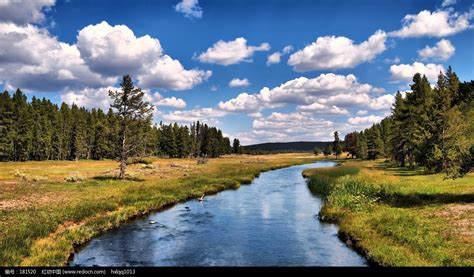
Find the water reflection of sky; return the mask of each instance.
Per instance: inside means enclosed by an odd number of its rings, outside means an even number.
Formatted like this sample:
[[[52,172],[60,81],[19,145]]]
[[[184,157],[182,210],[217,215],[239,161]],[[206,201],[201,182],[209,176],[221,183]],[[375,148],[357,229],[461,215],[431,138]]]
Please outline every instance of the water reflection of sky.
[[[235,265],[288,266],[295,265],[308,266],[331,265],[365,265],[365,260],[349,248],[337,238],[337,225],[320,223],[315,217],[321,206],[320,199],[311,195],[301,174],[304,168],[319,166],[329,166],[333,164],[320,162],[316,164],[297,166],[263,173],[250,185],[244,185],[236,191],[225,191],[215,195],[206,197],[203,203],[193,200],[177,205],[165,211],[153,214],[145,218],[135,220],[119,228],[94,239],[80,251],[76,255],[71,265],[81,265],[85,266],[98,265],[108,266],[129,265],[164,266]],[[156,221],[156,224],[150,224],[150,220]]]

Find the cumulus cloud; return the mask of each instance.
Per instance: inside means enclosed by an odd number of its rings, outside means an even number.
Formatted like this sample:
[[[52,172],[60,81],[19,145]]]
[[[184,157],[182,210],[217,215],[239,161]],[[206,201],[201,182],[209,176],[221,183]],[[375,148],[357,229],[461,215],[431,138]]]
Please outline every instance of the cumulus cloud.
[[[185,69],[180,62],[163,53],[159,40],[146,35],[141,37],[135,37],[134,32],[124,25],[111,26],[105,21],[95,25],[89,25],[79,31],[77,44],[70,44],[58,41],[56,37],[51,36],[47,29],[30,24],[20,25],[9,22],[0,23],[0,77],[7,87],[20,87],[27,90],[48,91],[67,89],[94,88],[114,85],[123,74],[130,74],[138,80],[138,85],[144,88],[159,88],[173,90],[182,90],[189,89],[205,81],[211,76],[213,72],[196,69]]]
[[[326,36],[320,37],[314,42],[302,49],[292,54],[288,61],[288,65],[292,66],[295,71],[302,72],[315,70],[330,69],[353,68],[359,64],[364,62],[371,61],[377,55],[383,52],[386,48],[385,44],[386,38],[386,33],[380,30],[369,37],[369,39],[359,44],[354,44],[354,41],[346,37]]]
[[[227,111],[257,112],[265,108],[273,108],[288,104],[295,104],[300,106],[299,109],[309,111],[331,114],[347,114],[345,107],[357,105],[365,105],[372,101],[369,93],[377,93],[378,89],[368,84],[363,84],[359,83],[354,75],[350,74],[346,76],[330,73],[328,74],[322,74],[314,78],[300,77],[286,82],[276,87],[271,89],[267,87],[262,88],[259,93],[252,94],[244,93],[239,94],[237,97],[227,101],[219,103],[220,108]]]
[[[197,85],[207,81],[212,74],[212,71],[208,70],[207,71],[196,69],[186,70],[178,60],[173,60],[169,55],[165,55],[157,60],[155,64],[149,67],[146,72],[138,75],[139,85],[146,87],[155,87],[173,90],[183,90],[190,89]]]
[[[405,38],[406,37],[419,37],[423,36],[436,37],[443,37],[452,35],[470,28],[470,20],[474,16],[472,11],[462,14],[453,12],[446,10],[439,10],[432,12],[427,10],[423,10],[417,14],[407,14],[402,21],[403,27],[399,30],[388,33],[392,36]]]
[[[160,114],[162,119],[167,122],[177,122],[183,124],[189,124],[193,122],[198,121],[206,123],[215,125],[219,123],[218,118],[227,115],[226,112],[218,109],[210,108],[195,108],[191,110],[181,111],[173,111],[168,113],[164,113]]]
[[[113,76],[128,74],[136,76],[141,86],[149,88],[154,87],[173,90],[182,90],[189,89],[205,81],[212,75],[212,71],[205,71],[197,69],[186,70],[178,60],[173,59],[168,55],[164,55],[159,40],[146,35],[141,37],[136,37],[131,29],[124,25],[111,26],[104,21],[98,24],[87,26],[80,31],[77,37],[77,45],[81,55],[90,67],[94,71],[104,75]]]
[[[140,37],[136,37],[131,29],[124,25],[119,25],[111,26],[105,20],[100,23],[95,25],[89,25],[80,30],[77,39],[77,46],[82,56],[91,69],[102,74],[114,76],[129,73],[136,73],[142,68],[143,64],[153,62],[162,55],[163,50],[158,39],[154,39],[147,35]]]
[[[197,58],[200,62],[218,64],[227,66],[228,65],[237,64],[241,62],[251,62],[251,58],[255,52],[262,51],[269,51],[271,46],[267,43],[263,43],[259,46],[251,46],[247,45],[247,41],[244,37],[240,37],[234,40],[226,42],[227,41],[220,40],[213,45],[212,47],[208,48],[206,52],[200,54]]]
[[[103,87],[109,85],[113,85],[116,81],[115,77],[105,77],[90,70],[86,63],[81,57],[80,52],[76,46],[61,42],[49,34],[48,30],[30,24],[22,25],[17,25],[13,23],[0,23],[0,77],[5,84],[11,87],[20,87],[27,90],[50,91],[66,88],[91,87]]]
[[[240,93],[237,97],[230,100],[226,102],[221,101],[218,105],[219,109],[226,111],[233,112],[245,112],[249,113],[256,112],[261,108],[260,105],[260,99],[255,95],[244,93]]]
[[[92,108],[100,108],[104,110],[107,110],[113,102],[109,96],[108,91],[113,90],[111,91],[119,90],[119,88],[108,86],[109,87],[93,88],[85,88],[78,90],[67,90],[60,95],[61,101],[71,105],[73,103],[81,107]]]
[[[203,14],[202,8],[199,5],[198,0],[182,0],[182,1],[178,3],[175,7],[175,11],[182,13],[187,17],[192,19],[193,18],[201,18]]]
[[[156,106],[161,106],[182,109],[186,107],[186,102],[182,99],[174,97],[175,96],[168,98],[163,97],[160,93],[156,92],[153,94],[146,92],[145,97],[146,101],[148,101],[151,105]]]
[[[229,87],[235,88],[236,87],[246,87],[250,85],[250,83],[247,78],[243,79],[235,78],[229,82]]]
[[[331,115],[349,115],[350,113],[347,109],[338,107],[334,105],[330,106],[330,107],[316,102],[312,104],[308,105],[301,105],[296,108],[300,111],[307,112],[324,114]]]
[[[281,59],[281,54],[280,52],[276,52],[274,53],[273,53],[267,57],[267,61],[266,64],[269,65],[276,64],[280,63]]]
[[[417,52],[419,56],[422,60],[435,59],[442,60],[444,61],[449,59],[455,52],[455,47],[452,45],[450,41],[446,39],[443,39],[438,42],[437,42],[435,46],[431,47],[427,45],[426,47],[417,51]]]
[[[8,0],[0,0],[0,21],[7,22],[12,22],[21,25],[29,23],[39,23],[44,21],[45,17],[43,12],[49,9],[55,5],[56,0],[36,0],[30,1]]]
[[[380,122],[384,117],[380,116],[370,115],[369,116],[361,117],[351,117],[348,119],[348,123],[354,125],[365,125],[369,124],[370,125]]]
[[[389,94],[388,94],[381,96],[371,100],[369,107],[374,110],[389,110],[394,102],[395,99],[393,95]]]
[[[275,52],[268,56],[267,57],[267,63],[266,61],[267,66],[269,66],[273,64],[277,64],[280,63],[281,59],[282,56],[288,54],[292,51],[293,51],[293,46],[289,45],[283,48],[281,52]]]
[[[390,71],[393,81],[396,82],[402,81],[411,82],[414,74],[419,73],[426,76],[431,82],[436,81],[439,74],[442,70],[444,73],[444,69],[443,65],[430,63],[428,64],[424,64],[419,62],[415,62],[412,64],[405,64],[393,65],[390,67]]]

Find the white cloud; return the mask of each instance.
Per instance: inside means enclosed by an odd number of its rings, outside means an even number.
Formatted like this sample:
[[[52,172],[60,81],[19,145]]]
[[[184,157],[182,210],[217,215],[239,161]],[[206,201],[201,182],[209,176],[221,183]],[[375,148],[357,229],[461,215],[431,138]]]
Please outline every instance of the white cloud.
[[[294,49],[292,45],[288,45],[284,47],[282,51],[282,54],[286,55],[287,54],[288,54],[294,50],[292,49]]]
[[[226,102],[221,101],[218,105],[219,109],[230,112],[247,112],[249,113],[258,111],[261,107],[260,106],[260,101],[258,97],[258,96],[245,93],[240,93],[237,97],[230,100]]]
[[[77,44],[62,43],[50,35],[47,29],[28,24],[19,26],[13,23],[0,23],[0,77],[8,87],[20,87],[27,90],[48,91],[67,89],[77,89],[89,87],[102,87],[114,85],[121,75],[129,74],[138,80],[138,85],[144,88],[158,88],[174,90],[182,90],[189,89],[205,81],[212,75],[212,71],[205,71],[197,69],[186,70],[179,61],[165,55],[158,40],[147,35],[137,38],[132,31],[125,25],[110,26],[106,21],[96,25],[89,25],[79,31]]]
[[[173,60],[169,55],[163,55],[155,64],[148,68],[146,72],[138,75],[139,85],[150,88],[155,87],[173,90],[184,90],[193,88],[193,87],[206,81],[212,75],[212,71],[208,70],[207,71],[196,69],[186,70],[178,60]]]
[[[472,11],[461,14],[445,10],[439,10],[432,12],[424,10],[416,14],[410,14],[405,16],[403,20],[403,27],[399,30],[388,33],[392,36],[405,38],[406,37],[419,37],[423,36],[436,37],[441,37],[453,35],[469,28],[470,24],[469,20],[472,19],[473,15]]]
[[[250,83],[247,78],[243,79],[233,78],[229,83],[229,87],[235,88],[236,87],[246,87],[250,85]]]
[[[299,111],[315,113],[331,115],[349,115],[350,113],[347,109],[338,107],[334,105],[333,105],[329,107],[325,105],[318,103],[312,103],[314,104],[307,105],[303,105],[296,107]]]
[[[322,74],[317,77],[309,79],[305,77],[300,77],[286,82],[276,87],[271,89],[267,87],[262,88],[259,93],[254,94],[242,93],[235,98],[219,104],[220,108],[228,111],[257,112],[263,109],[273,108],[288,104],[297,104],[302,109],[317,111],[332,114],[345,114],[345,109],[338,109],[356,105],[365,105],[371,101],[370,92],[377,93],[379,89],[367,84],[360,84],[355,76],[351,74],[346,76],[330,73],[328,74]]]
[[[448,39],[443,39],[438,42],[437,42],[435,46],[431,47],[427,45],[426,47],[417,51],[418,54],[422,60],[435,59],[437,59],[445,61],[449,59],[455,52],[455,48]]]
[[[365,115],[369,112],[366,110],[359,110],[357,113],[357,115]]]
[[[394,101],[395,100],[393,95],[389,94],[388,94],[381,96],[374,99],[373,98],[369,105],[371,109],[376,110],[389,110],[391,107]]]
[[[437,77],[441,71],[445,71],[443,65],[430,63],[428,64],[424,64],[419,62],[415,62],[412,64],[406,64],[392,65],[390,68],[390,72],[392,76],[392,80],[396,82],[401,81],[411,82],[413,78],[414,74],[419,73],[426,76],[431,82],[437,81]]]
[[[241,37],[231,41],[227,42],[220,40],[214,44],[211,48],[208,48],[206,52],[200,54],[197,58],[200,61],[206,63],[211,63],[223,65],[228,65],[237,64],[244,61],[246,62],[250,62],[252,57],[255,52],[260,51],[269,51],[271,46],[267,43],[263,43],[259,46],[248,46],[245,38]]]
[[[185,14],[186,17],[191,18],[201,18],[203,14],[202,8],[199,5],[198,0],[183,0],[175,6],[175,10],[178,12]]]
[[[302,112],[284,113],[275,112],[267,117],[263,117],[254,119],[252,124],[253,130],[251,134],[247,134],[247,140],[270,141],[286,141],[309,140],[316,140],[330,136],[330,130],[335,126],[334,122],[318,118],[312,117],[310,114]]]
[[[183,124],[188,124],[197,121],[215,125],[219,123],[218,118],[227,115],[226,112],[218,109],[208,108],[195,108],[195,109],[184,111],[174,111],[167,113],[160,114],[161,118],[168,122],[177,122]]]
[[[369,124],[371,125],[379,122],[385,117],[380,116],[370,115],[369,116],[361,117],[351,117],[348,119],[348,123],[354,125],[365,125]]]
[[[163,50],[158,39],[154,39],[147,35],[140,37],[136,37],[131,29],[124,25],[118,25],[112,26],[103,20],[101,23],[94,25],[89,25],[80,30],[77,39],[77,46],[82,56],[91,69],[102,74],[113,76],[129,74],[136,74],[143,66],[143,62],[147,65],[153,64],[162,54]]]
[[[273,64],[277,64],[280,63],[281,59],[282,56],[288,54],[292,51],[293,51],[293,46],[289,45],[283,48],[281,52],[275,52],[268,56],[267,57],[267,63],[266,61],[267,66],[269,66]]]
[[[120,89],[109,85],[108,87],[94,88],[86,88],[79,90],[67,90],[60,95],[61,101],[71,105],[74,103],[80,107],[93,108],[100,108],[104,110],[108,110],[112,101],[108,93],[109,90],[115,91]]]
[[[273,53],[267,57],[267,61],[266,64],[269,65],[276,64],[280,63],[281,58],[281,54],[280,52],[276,52],[274,53]]]
[[[308,71],[326,69],[331,69],[352,68],[361,63],[370,61],[377,55],[383,52],[386,48],[385,46],[386,36],[385,32],[379,30],[372,35],[368,40],[356,45],[351,39],[346,37],[326,36],[320,37],[314,42],[307,46],[303,49],[292,54],[288,61],[288,65],[292,66],[295,71],[303,72]]]
[[[19,26],[12,23],[0,23],[0,75],[5,84],[11,87],[19,87],[26,90],[48,91],[59,90],[66,88],[91,87],[101,87],[109,85],[113,85],[116,81],[116,77],[105,77],[91,71],[85,62],[81,57],[80,53],[76,45],[72,45],[58,41],[57,38],[51,36],[47,29],[41,28],[28,24]]]
[[[440,6],[445,7],[450,6],[456,4],[457,1],[455,0],[443,0],[442,5]]]
[[[145,97],[146,101],[155,106],[162,106],[176,108],[181,109],[186,107],[186,102],[182,99],[174,97],[175,96],[168,98],[164,98],[161,94],[157,92],[152,95],[150,93],[146,92]]]
[[[130,74],[138,79],[139,85],[148,88],[160,88],[174,90],[184,90],[189,89],[205,81],[212,75],[212,71],[205,71],[197,69],[186,70],[178,60],[173,59],[168,55],[163,55],[163,50],[158,39],[153,38],[147,35],[140,37],[136,37],[131,29],[124,25],[111,26],[104,21],[98,24],[86,26],[79,32],[77,44],[82,56],[90,67],[94,71],[104,75],[113,76]]]
[[[49,9],[55,5],[55,0],[32,0],[28,1],[10,0],[0,0],[0,21],[7,22],[12,22],[16,24],[39,23],[44,21],[45,17],[43,12]]]

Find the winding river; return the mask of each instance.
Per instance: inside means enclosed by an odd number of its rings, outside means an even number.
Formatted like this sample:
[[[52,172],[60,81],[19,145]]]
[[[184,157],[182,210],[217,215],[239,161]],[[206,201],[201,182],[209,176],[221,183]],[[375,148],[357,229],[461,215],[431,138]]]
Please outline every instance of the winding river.
[[[154,213],[146,217],[133,220],[92,240],[75,254],[70,266],[265,266],[367,266],[366,260],[342,242],[337,235],[338,229],[336,225],[319,222],[317,214],[322,204],[321,199],[311,194],[301,173],[307,168],[335,166],[333,162],[317,162],[312,164],[299,165],[263,173],[249,185],[243,185],[237,190],[227,190],[212,196],[207,196],[203,202],[192,200],[176,205],[166,210]]]

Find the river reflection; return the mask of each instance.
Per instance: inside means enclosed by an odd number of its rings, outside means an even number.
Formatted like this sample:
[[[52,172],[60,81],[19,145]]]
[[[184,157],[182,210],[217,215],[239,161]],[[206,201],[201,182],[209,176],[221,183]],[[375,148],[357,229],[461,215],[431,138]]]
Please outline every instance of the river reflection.
[[[103,266],[366,266],[366,260],[337,238],[337,225],[321,223],[316,217],[321,205],[321,200],[311,194],[301,173],[305,168],[334,166],[333,162],[318,162],[313,164],[295,166],[263,173],[249,185],[242,185],[240,189],[225,191],[213,196],[207,196],[203,202],[192,200],[174,206],[170,209],[152,214],[144,218],[134,220],[91,241],[76,254],[70,265],[89,266]]]

